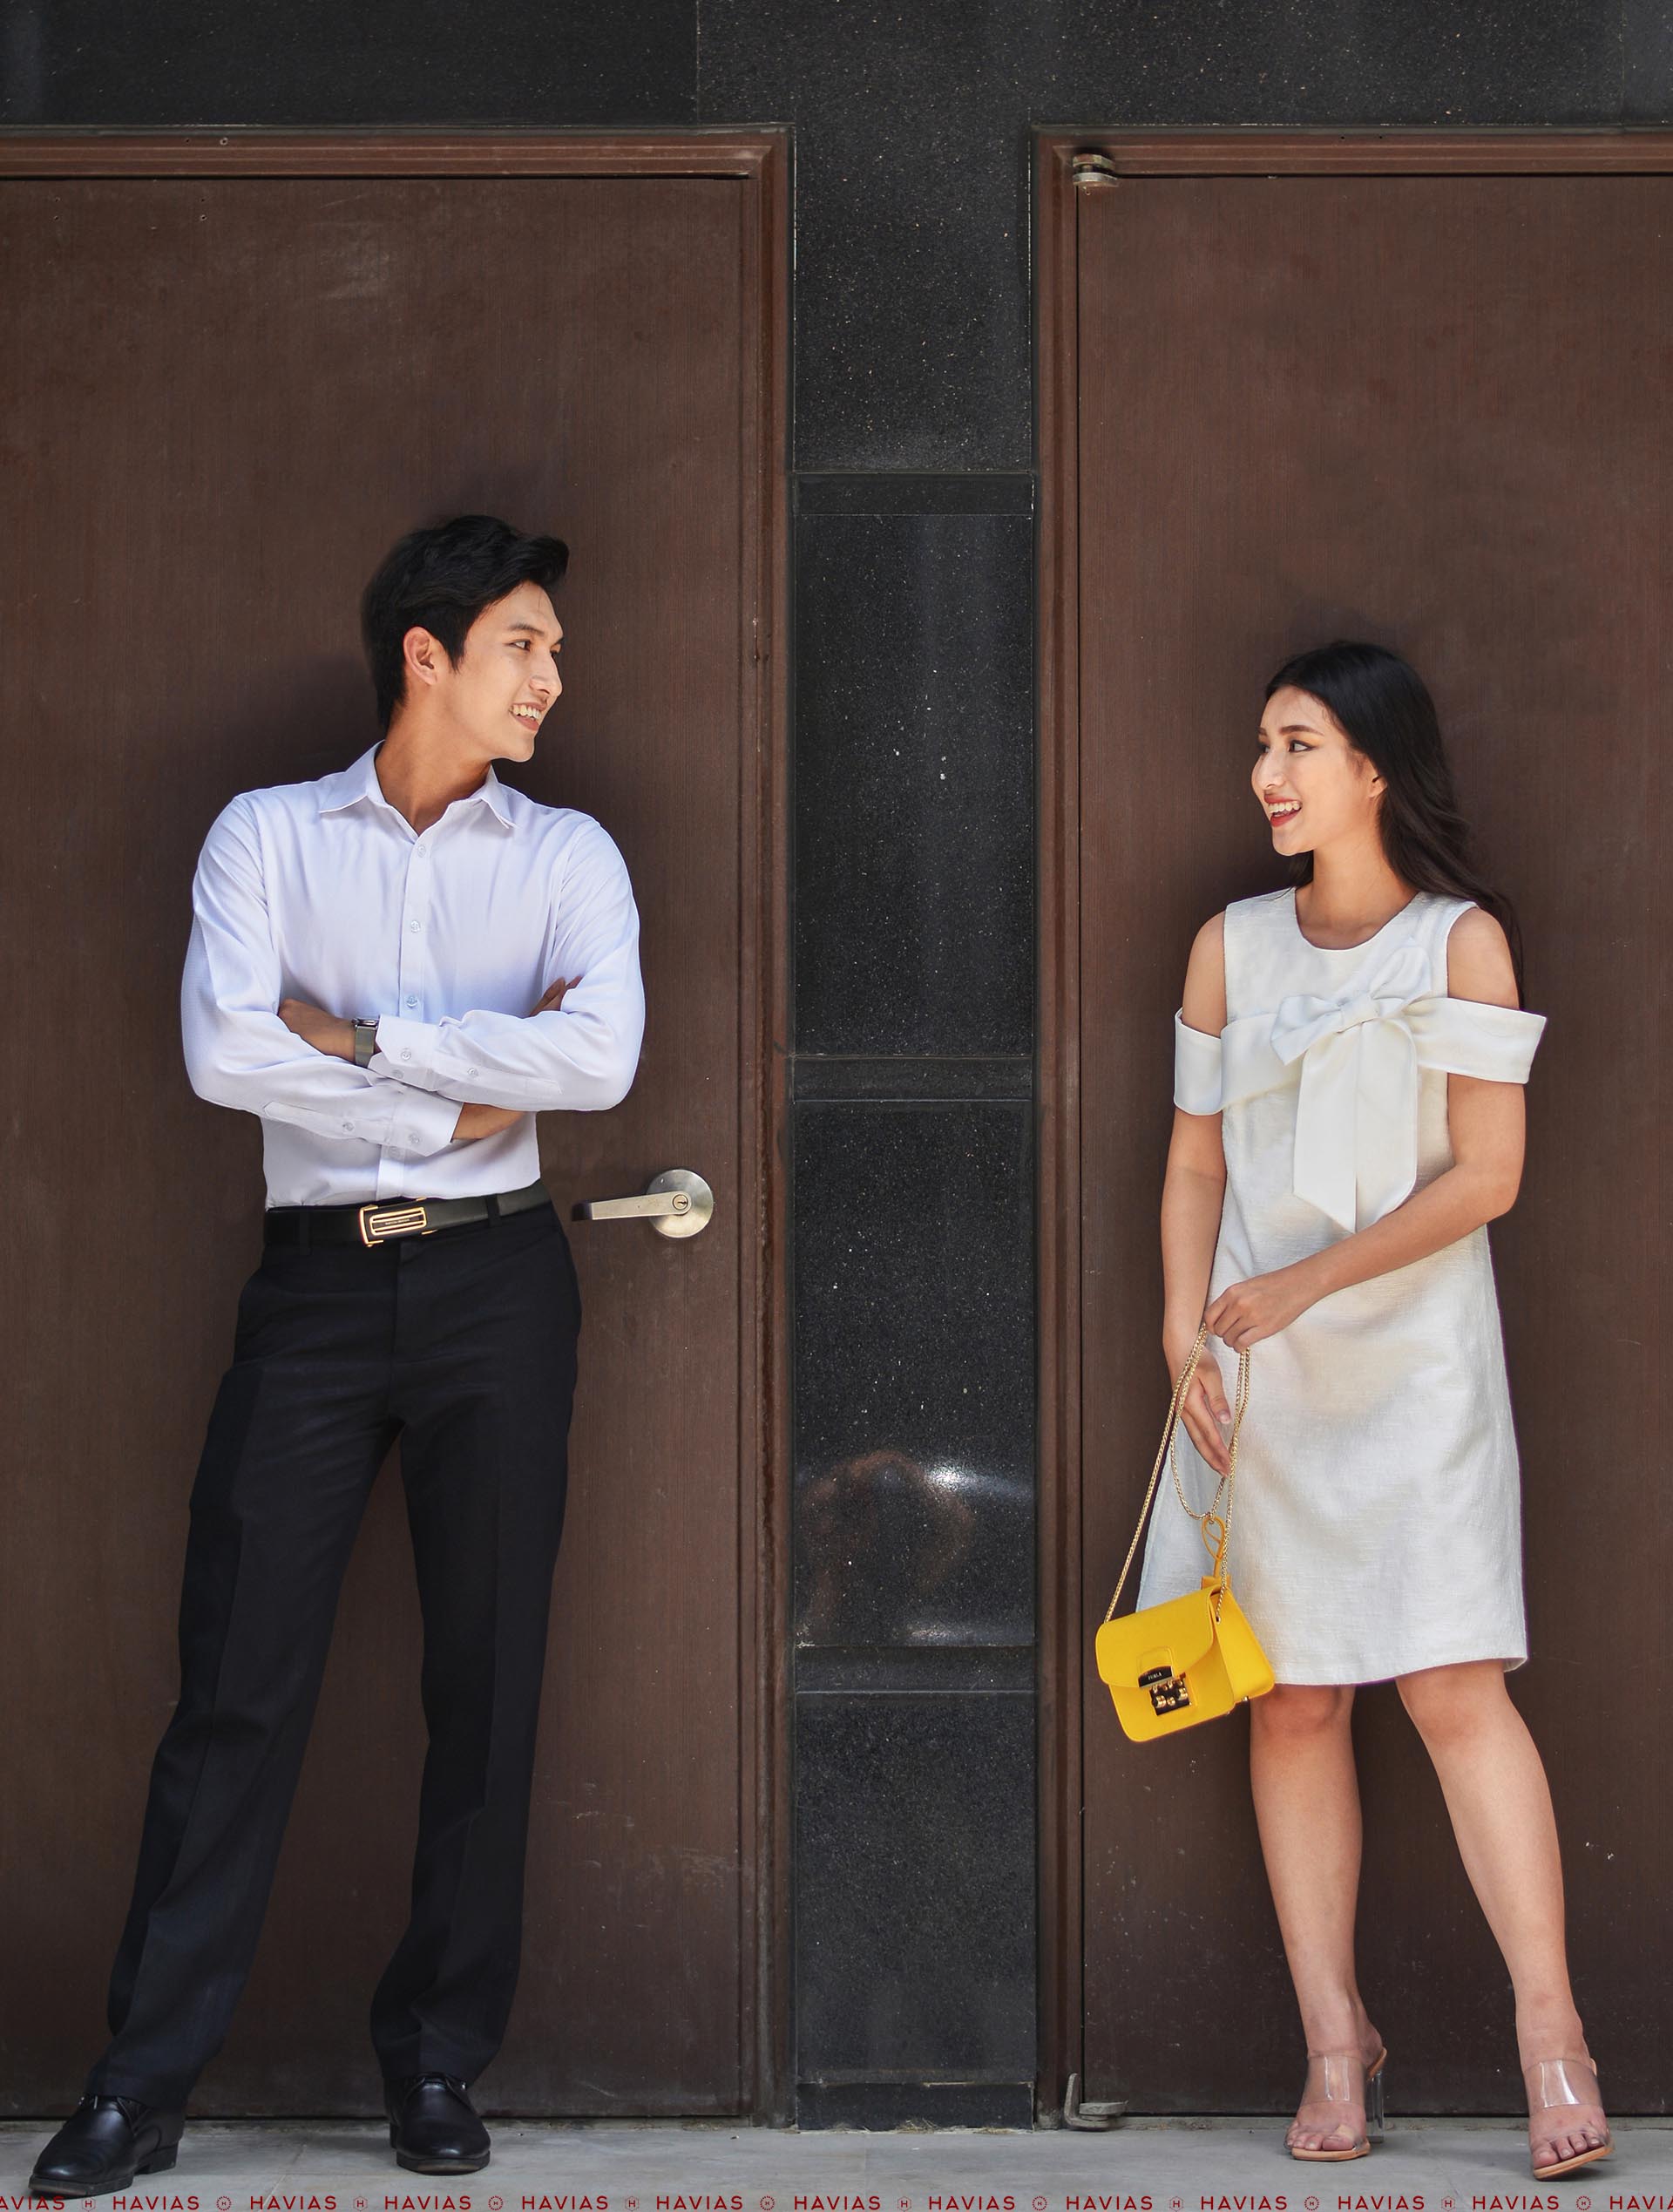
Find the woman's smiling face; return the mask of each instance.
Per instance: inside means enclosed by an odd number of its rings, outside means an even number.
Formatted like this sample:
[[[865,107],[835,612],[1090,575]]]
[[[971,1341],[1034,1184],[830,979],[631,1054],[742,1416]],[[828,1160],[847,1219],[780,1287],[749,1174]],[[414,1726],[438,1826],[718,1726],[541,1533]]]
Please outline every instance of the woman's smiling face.
[[[1267,701],[1258,733],[1250,785],[1270,824],[1274,849],[1285,854],[1312,850],[1344,834],[1359,835],[1374,827],[1385,784],[1372,763],[1354,748],[1322,702],[1299,689],[1284,686]]]

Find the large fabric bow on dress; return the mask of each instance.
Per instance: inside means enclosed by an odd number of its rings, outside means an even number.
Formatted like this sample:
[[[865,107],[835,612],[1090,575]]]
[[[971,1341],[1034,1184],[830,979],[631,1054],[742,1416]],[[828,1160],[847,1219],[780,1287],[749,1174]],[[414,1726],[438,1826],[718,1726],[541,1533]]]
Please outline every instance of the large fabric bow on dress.
[[[1433,1007],[1431,963],[1423,947],[1412,943],[1393,947],[1338,1000],[1297,993],[1281,999],[1270,1028],[1271,1049],[1287,1065],[1301,1061],[1292,1179],[1296,1193],[1351,1231],[1360,1220],[1375,1220],[1409,1194],[1416,1182],[1419,1044],[1414,1021],[1421,1025],[1427,1009],[1416,1003],[1427,995]]]
[[[1277,1087],[1300,1064],[1291,1181],[1296,1193],[1349,1232],[1365,1227],[1404,1201],[1415,1187],[1418,1164],[1419,1069],[1425,1067],[1501,1081],[1525,1082],[1547,1017],[1523,1010],[1455,998],[1435,990],[1430,957],[1419,943],[1410,941],[1377,949],[1336,998],[1299,992],[1282,998],[1275,1010],[1250,1014],[1229,1023],[1217,1040],[1185,1027],[1176,1013],[1176,1102],[1190,1111],[1212,1111]]]

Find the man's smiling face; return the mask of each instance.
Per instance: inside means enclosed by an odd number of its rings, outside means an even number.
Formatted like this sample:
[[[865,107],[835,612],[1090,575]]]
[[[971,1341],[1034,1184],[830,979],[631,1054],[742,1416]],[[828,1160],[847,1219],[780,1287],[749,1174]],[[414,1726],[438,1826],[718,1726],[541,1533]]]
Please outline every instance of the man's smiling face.
[[[526,580],[482,610],[467,633],[457,668],[438,653],[436,662],[440,699],[458,734],[481,757],[525,760],[532,755],[538,729],[562,689],[558,664],[563,634],[548,594],[540,585]]]

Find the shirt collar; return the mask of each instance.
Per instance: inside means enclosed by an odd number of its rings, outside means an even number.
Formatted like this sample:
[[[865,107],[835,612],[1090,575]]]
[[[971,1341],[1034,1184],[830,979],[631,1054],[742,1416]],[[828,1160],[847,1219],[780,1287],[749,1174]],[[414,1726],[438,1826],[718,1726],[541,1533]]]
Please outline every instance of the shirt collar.
[[[320,815],[342,810],[364,799],[398,814],[383,793],[373,765],[383,740],[373,744],[347,769],[320,780]],[[486,806],[505,827],[513,826],[505,788],[497,777],[491,763],[486,767],[483,783],[464,800],[453,804],[479,803]]]

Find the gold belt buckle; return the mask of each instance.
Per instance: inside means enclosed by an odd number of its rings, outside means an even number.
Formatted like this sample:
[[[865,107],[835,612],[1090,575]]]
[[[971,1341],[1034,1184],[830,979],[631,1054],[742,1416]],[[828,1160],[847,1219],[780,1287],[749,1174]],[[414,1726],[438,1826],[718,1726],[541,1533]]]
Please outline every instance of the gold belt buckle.
[[[369,1201],[358,1208],[358,1225],[362,1242],[368,1249],[388,1239],[415,1233],[435,1233],[428,1225],[427,1206],[423,1204],[402,1208]]]

